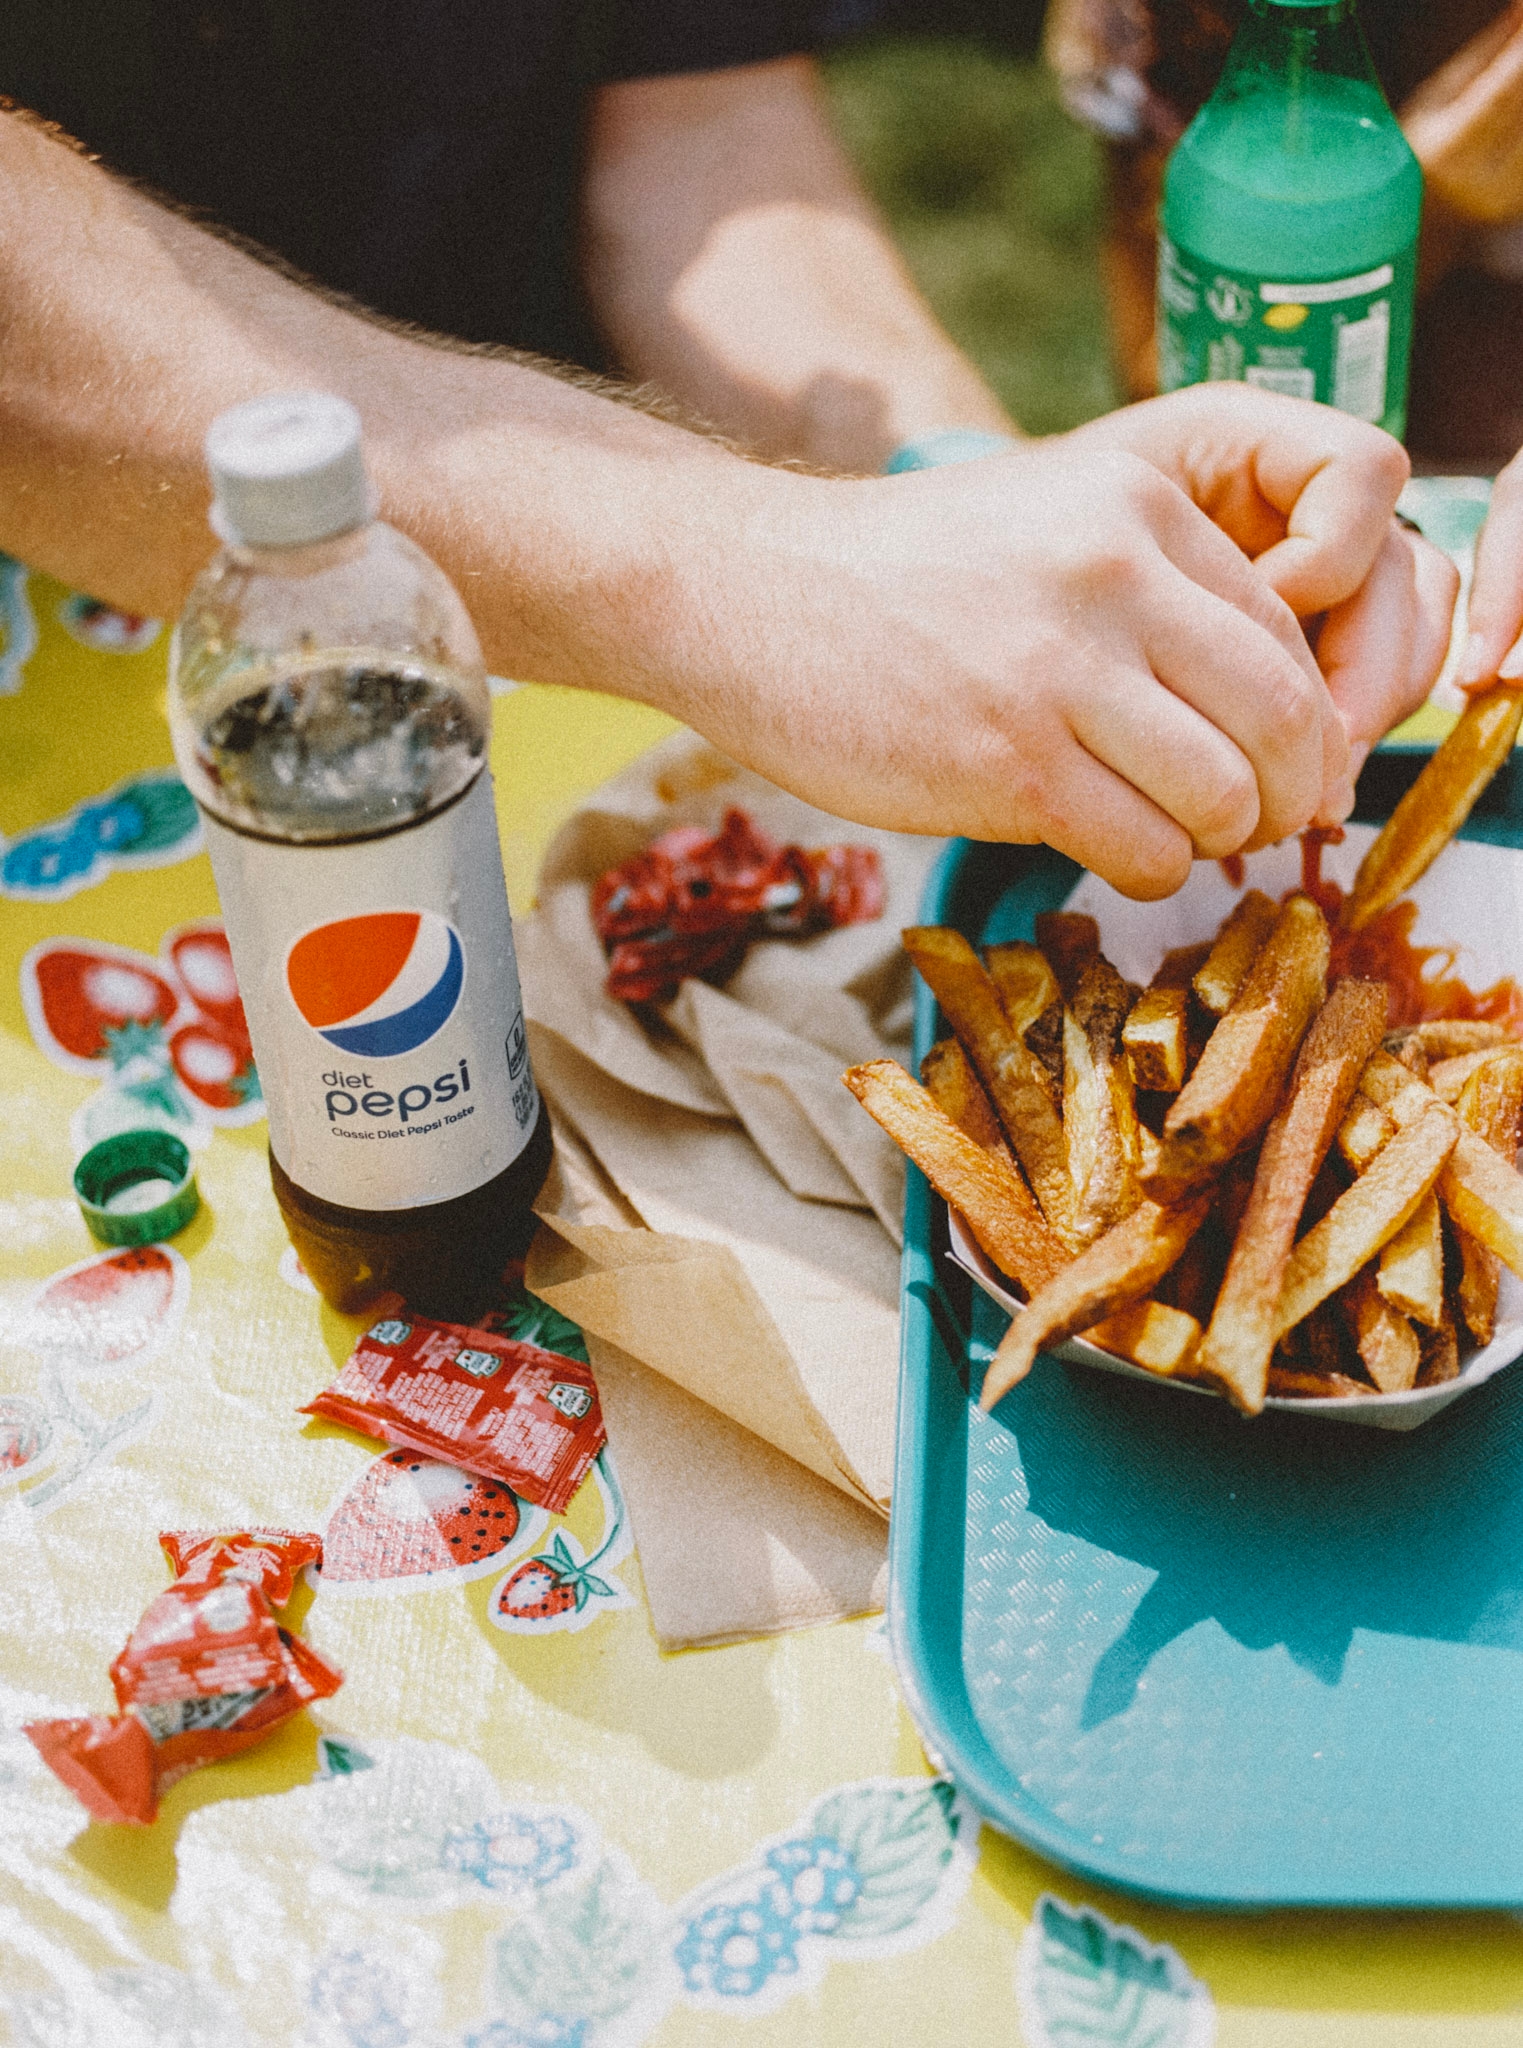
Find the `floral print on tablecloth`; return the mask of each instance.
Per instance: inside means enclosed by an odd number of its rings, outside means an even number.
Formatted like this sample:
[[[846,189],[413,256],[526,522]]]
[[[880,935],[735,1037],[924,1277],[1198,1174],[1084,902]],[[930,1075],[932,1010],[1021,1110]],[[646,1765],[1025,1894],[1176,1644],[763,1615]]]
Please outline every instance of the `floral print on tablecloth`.
[[[178,1839],[178,1877],[170,1910],[188,1967],[87,1969],[61,1959],[59,1983],[9,2001],[10,2023],[22,2044],[126,2048],[348,2048],[639,2048],[676,2005],[737,2017],[772,2010],[815,1988],[833,1966],[919,1948],[949,1930],[974,1868],[979,1822],[946,1779],[871,1779],[843,1785],[818,1799],[741,1863],[667,1904],[582,1808],[527,1799],[500,1785],[483,1761],[456,1747],[407,1739],[375,1742],[327,1736],[315,1781],[269,1798],[214,1803],[187,1816]],[[480,2010],[464,2022],[446,2020],[446,1958],[464,1937],[479,1942]]]

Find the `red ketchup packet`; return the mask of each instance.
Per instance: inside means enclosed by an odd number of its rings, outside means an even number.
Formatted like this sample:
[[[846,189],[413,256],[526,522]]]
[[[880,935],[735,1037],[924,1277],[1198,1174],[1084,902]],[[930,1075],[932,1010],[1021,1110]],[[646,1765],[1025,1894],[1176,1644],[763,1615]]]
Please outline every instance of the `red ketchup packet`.
[[[560,1354],[492,1332],[424,1319],[405,1311],[377,1322],[363,1335],[335,1383],[298,1411],[342,1423],[381,1441],[414,1450],[505,1485],[521,1497],[556,1514],[564,1512],[606,1440],[595,1382],[587,1366]]]
[[[598,879],[590,896],[593,923],[609,957],[607,993],[630,1003],[661,1003],[673,998],[683,977],[722,982],[738,967],[749,942],[762,937],[803,936],[881,917],[887,899],[880,858],[874,849],[846,844],[811,850],[774,841],[742,810],[730,809],[718,835],[696,827],[677,827]]]
[[[253,1745],[309,1702],[335,1693],[343,1677],[315,1651],[276,1622],[271,1609],[289,1599],[297,1571],[321,1558],[321,1540],[310,1534],[260,1529],[228,1532],[167,1532],[160,1540],[178,1576],[148,1607],[110,1670],[120,1714],[30,1723],[25,1731],[45,1761],[97,1820],[151,1824],[162,1792],[190,1770],[227,1758]]]

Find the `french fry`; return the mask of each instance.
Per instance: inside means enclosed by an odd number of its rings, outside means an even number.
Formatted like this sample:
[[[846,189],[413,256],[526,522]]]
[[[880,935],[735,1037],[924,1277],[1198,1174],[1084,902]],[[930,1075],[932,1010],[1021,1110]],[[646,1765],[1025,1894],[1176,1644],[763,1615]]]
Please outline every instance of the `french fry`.
[[[1046,1079],[1055,1108],[1060,1109],[1064,1079],[1064,1051],[1063,1038],[1066,1007],[1060,994],[1024,1032],[1025,1043]]]
[[[1276,1398],[1347,1398],[1373,1395],[1378,1389],[1340,1372],[1327,1374],[1290,1368],[1276,1364],[1271,1366],[1268,1383],[1268,1394]]]
[[[1262,1408],[1276,1329],[1276,1310],[1297,1227],[1314,1180],[1386,1023],[1387,991],[1382,983],[1347,978],[1335,987],[1308,1031],[1297,1059],[1286,1101],[1268,1127],[1248,1201],[1198,1360],[1199,1369],[1218,1383],[1243,1412],[1253,1414]]]
[[[1355,1276],[1339,1297],[1364,1367],[1379,1392],[1388,1393],[1408,1391],[1415,1385],[1421,1360],[1421,1343],[1410,1322],[1381,1294],[1372,1271],[1368,1266]]]
[[[1430,1193],[1379,1254],[1377,1285],[1381,1295],[1393,1308],[1429,1329],[1439,1328],[1444,1314],[1444,1271],[1442,1223],[1437,1196]]]
[[[1151,1299],[1131,1304],[1082,1333],[1086,1341],[1162,1377],[1193,1377],[1193,1360],[1202,1329],[1195,1317],[1183,1310]]]
[[[1065,999],[1070,1000],[1084,970],[1100,951],[1100,937],[1097,922],[1093,917],[1082,913],[1055,911],[1038,914],[1035,920],[1035,934],[1037,946],[1049,962]]]
[[[1457,1120],[1458,1140],[1439,1180],[1439,1196],[1455,1224],[1493,1252],[1515,1273],[1523,1278],[1523,1177],[1473,1131]],[[1378,1052],[1367,1065],[1360,1085],[1401,1128],[1419,1121],[1439,1099],[1388,1056]]]
[[[921,1062],[921,1084],[955,1125],[985,1150],[1003,1157],[1014,1168],[1014,1161],[990,1103],[960,1044],[955,1038],[941,1041],[932,1046]]]
[[[985,955],[986,966],[1000,996],[1012,1028],[1023,1035],[1053,1003],[1062,1001],[1061,991],[1050,964],[1037,946],[1024,942],[1013,942],[987,947]]]
[[[1189,988],[1196,974],[1209,957],[1212,950],[1213,941],[1203,941],[1167,951],[1149,984],[1149,988]]]
[[[1501,1046],[1478,1049],[1438,1061],[1430,1066],[1426,1075],[1427,1082],[1441,1099],[1456,1105],[1466,1083],[1478,1069],[1494,1061],[1508,1059],[1512,1048]]]
[[[1065,1242],[1077,1246],[1074,1230],[1075,1207],[1064,1132],[1051,1096],[1049,1076],[1010,1024],[992,979],[965,937],[943,927],[919,927],[904,932],[904,945],[963,1045],[995,1107],[1014,1152],[1047,1219]]]
[[[1142,1181],[1144,1192],[1155,1201],[1174,1202],[1206,1180],[1237,1153],[1269,1121],[1310,1020],[1324,998],[1330,939],[1323,915],[1311,898],[1297,894],[1288,901],[1225,1017],[1216,1025],[1193,1072],[1166,1115],[1160,1162]]]
[[[1523,1184],[1514,1168],[1472,1133],[1463,1130],[1453,1158],[1440,1183],[1440,1195],[1455,1224],[1496,1254],[1513,1272],[1523,1278]]]
[[[1499,1050],[1468,1078],[1455,1103],[1461,1122],[1509,1163],[1516,1156],[1520,1120],[1523,1116],[1523,1048],[1513,1046]],[[1456,1229],[1461,1268],[1456,1294],[1466,1327],[1477,1346],[1487,1345],[1494,1337],[1500,1263],[1495,1254],[1464,1231]]]
[[[1431,1090],[1390,1055],[1382,1051],[1372,1055],[1360,1078],[1360,1092],[1371,1100],[1398,1127],[1410,1124],[1423,1114],[1435,1098]]]
[[[1446,1310],[1439,1327],[1428,1335],[1423,1344],[1423,1356],[1417,1383],[1421,1386],[1439,1385],[1458,1378],[1460,1373],[1458,1335],[1452,1316]]]
[[[1501,1046],[1509,1042],[1507,1032],[1501,1024],[1490,1021],[1462,1019],[1439,1019],[1426,1021],[1413,1027],[1413,1034],[1423,1043],[1431,1061],[1441,1061],[1471,1052]]]
[[[1076,1231],[1090,1242],[1137,1205],[1140,1195],[1136,1182],[1137,1124],[1129,1074],[1119,1054],[1119,1033],[1130,999],[1126,985],[1109,962],[1098,956],[1084,969],[1074,993],[1072,1009],[1064,1014],[1064,1125],[1076,1202]]]
[[[1476,1346],[1485,1347],[1495,1336],[1501,1262],[1495,1254],[1468,1233],[1456,1227],[1455,1234],[1461,1269],[1455,1292],[1459,1308],[1468,1333]]]
[[[1226,1014],[1277,920],[1279,907],[1262,890],[1249,889],[1224,921],[1206,959],[1193,978],[1194,992],[1204,1008],[1218,1019]]]
[[[987,1411],[1028,1373],[1038,1353],[1046,1346],[1066,1340],[1146,1296],[1172,1266],[1208,1212],[1212,1191],[1204,1190],[1176,1208],[1165,1209],[1147,1201],[1102,1236],[1034,1294],[1024,1312],[1015,1318],[990,1363],[981,1396],[981,1406]]]
[[[1362,1172],[1377,1155],[1395,1132],[1395,1123],[1362,1091],[1355,1098],[1340,1126],[1337,1136],[1337,1149],[1355,1172]]]
[[[1438,1179],[1461,1134],[1456,1115],[1430,1094],[1423,1115],[1399,1129],[1361,1177],[1297,1243],[1287,1264],[1275,1316],[1277,1336],[1294,1326],[1373,1258],[1405,1224]]]
[[[1346,1332],[1342,1317],[1337,1312],[1334,1297],[1320,1303],[1293,1333],[1299,1337],[1308,1369],[1325,1379],[1341,1372],[1346,1364],[1354,1362],[1347,1357]]]
[[[1523,713],[1523,691],[1502,684],[1471,698],[1454,727],[1401,800],[1364,857],[1342,911],[1342,923],[1357,931],[1406,893],[1463,824],[1473,806],[1514,745]]]
[[[1128,1059],[1136,1088],[1176,1095],[1185,1081],[1188,1045],[1189,993],[1185,987],[1152,987],[1142,992],[1122,1026],[1122,1044]]]
[[[1032,1295],[1058,1277],[1070,1262],[1067,1252],[1040,1212],[1016,1168],[966,1135],[910,1075],[892,1060],[878,1060],[849,1069],[842,1079],[857,1099],[924,1174],[938,1194],[962,1215],[977,1243],[1001,1271]]]
[[[1428,1081],[1431,1061],[1429,1054],[1420,1038],[1411,1030],[1391,1034],[1386,1040],[1385,1049],[1421,1081]]]
[[[1160,1140],[1140,1119],[1137,1124],[1137,1170],[1139,1186],[1144,1175],[1154,1170],[1161,1152]]]
[[[1123,1027],[1123,1038],[1136,1088],[1164,1094],[1178,1093],[1201,1046],[1189,1003],[1192,978],[1210,955],[1210,941],[1167,951],[1146,990],[1137,997]]]

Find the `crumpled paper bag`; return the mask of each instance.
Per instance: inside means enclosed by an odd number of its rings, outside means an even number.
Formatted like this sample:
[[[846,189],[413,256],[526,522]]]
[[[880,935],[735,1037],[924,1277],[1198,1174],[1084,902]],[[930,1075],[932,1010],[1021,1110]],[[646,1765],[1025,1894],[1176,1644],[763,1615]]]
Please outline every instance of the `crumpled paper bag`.
[[[898,1250],[904,1172],[898,1153],[840,1085],[845,1063],[907,1050],[911,984],[898,933],[913,917],[937,843],[841,824],[682,735],[662,745],[591,799],[554,840],[540,873],[538,913],[522,925],[519,948],[536,1075],[556,1117],[561,1152],[538,1209],[546,1225],[530,1256],[529,1284],[586,1330],[658,1634],[666,1648],[726,1640],[861,1612],[881,1604],[898,1351]],[[816,846],[845,838],[879,849],[889,896],[883,919],[803,941],[759,941],[722,992],[690,980],[654,1027],[602,992],[606,964],[587,909],[591,882],[677,823],[718,827],[728,806],[740,805],[774,836]]]

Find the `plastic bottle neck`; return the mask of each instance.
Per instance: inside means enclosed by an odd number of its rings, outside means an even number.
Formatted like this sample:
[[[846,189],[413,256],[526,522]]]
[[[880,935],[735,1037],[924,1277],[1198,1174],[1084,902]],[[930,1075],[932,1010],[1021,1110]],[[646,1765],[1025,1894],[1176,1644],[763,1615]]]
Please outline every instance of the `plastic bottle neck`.
[[[275,546],[226,541],[221,551],[227,563],[247,574],[295,579],[316,575],[359,560],[365,553],[376,522],[368,522],[318,541],[290,546]]]

